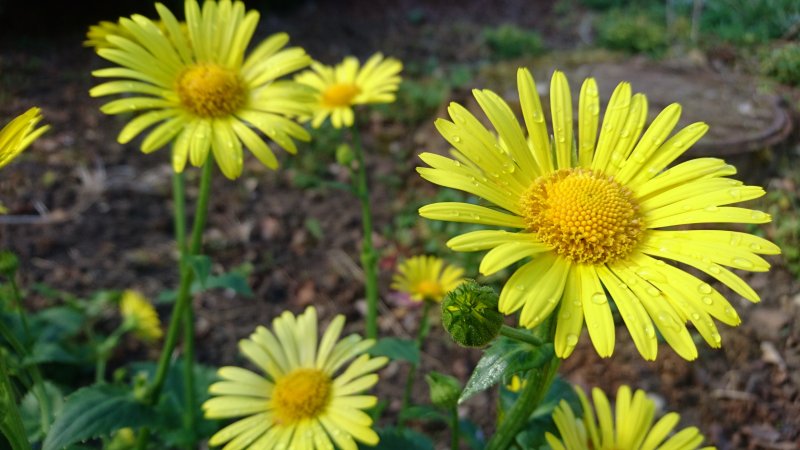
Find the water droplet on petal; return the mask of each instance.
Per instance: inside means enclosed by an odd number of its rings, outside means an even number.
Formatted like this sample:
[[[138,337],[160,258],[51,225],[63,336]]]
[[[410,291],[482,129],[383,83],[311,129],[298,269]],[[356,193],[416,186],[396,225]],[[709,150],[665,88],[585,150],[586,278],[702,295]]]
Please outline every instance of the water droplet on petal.
[[[645,334],[650,338],[652,338],[656,336],[655,330],[653,327],[648,325],[644,328]]]
[[[698,291],[703,294],[710,294],[713,290],[711,286],[707,283],[701,283],[698,287]]]
[[[732,263],[736,266],[747,269],[754,267],[754,264],[750,261],[746,259],[742,258],[733,258]]]
[[[708,296],[703,296],[702,299],[703,303],[704,303],[707,305],[711,305],[713,304],[713,300],[712,297]]]
[[[597,292],[599,293],[594,293],[591,297],[592,302],[596,304],[601,305],[607,303],[607,298],[605,294],[601,293]]]

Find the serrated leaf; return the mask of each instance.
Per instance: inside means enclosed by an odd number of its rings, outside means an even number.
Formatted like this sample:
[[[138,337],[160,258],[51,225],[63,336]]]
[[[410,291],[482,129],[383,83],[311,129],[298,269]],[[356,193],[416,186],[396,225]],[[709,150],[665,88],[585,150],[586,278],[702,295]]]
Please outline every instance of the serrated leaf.
[[[137,428],[154,425],[156,421],[155,409],[136,401],[129,388],[103,384],[83,388],[75,392],[67,398],[62,411],[53,424],[43,444],[43,450],[60,450],[69,445],[77,442],[107,434],[124,427]]]
[[[398,428],[387,428],[378,431],[380,438],[379,443],[375,446],[363,446],[359,445],[359,448],[365,449],[384,450],[435,450],[433,442],[427,436],[407,428],[400,429]]]
[[[385,356],[395,361],[400,360],[407,361],[418,366],[420,359],[420,352],[413,340],[394,338],[382,338],[377,341],[375,345],[369,349],[368,353],[373,356]]]
[[[25,428],[28,440],[33,443],[41,441],[44,437],[41,420],[40,399],[35,395],[33,390],[29,390],[20,402],[19,409],[22,421]],[[44,392],[48,407],[48,422],[51,424],[55,416],[59,415],[63,407],[64,401],[61,391],[53,384],[49,382],[44,382]]]
[[[459,399],[459,405],[479,392],[487,389],[505,379],[509,379],[514,373],[542,366],[553,357],[554,353],[551,343],[539,347],[512,339],[501,337],[494,342],[485,352],[469,379]]]
[[[206,283],[210,273],[212,265],[211,259],[205,255],[188,255],[187,260],[195,275],[195,279],[199,284],[201,288],[206,288]]]

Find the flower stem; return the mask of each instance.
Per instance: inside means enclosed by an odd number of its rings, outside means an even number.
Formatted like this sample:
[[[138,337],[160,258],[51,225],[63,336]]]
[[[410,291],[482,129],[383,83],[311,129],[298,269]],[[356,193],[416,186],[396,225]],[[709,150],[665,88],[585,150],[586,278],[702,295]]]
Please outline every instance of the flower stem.
[[[362,267],[365,273],[365,293],[367,305],[366,328],[366,338],[371,339],[377,338],[377,308],[378,300],[377,277],[377,263],[378,257],[373,245],[372,238],[373,229],[368,182],[364,154],[358,129],[355,124],[351,129],[354,151],[358,164],[358,171],[355,186],[361,206],[362,212],[363,242],[362,241],[361,259]]]
[[[45,389],[42,375],[37,364],[32,364],[29,369],[31,380],[32,378],[32,389],[39,402],[41,429],[45,434],[49,431],[50,421],[50,402]],[[17,342],[16,346],[10,341],[9,341],[16,349],[20,357],[28,356],[29,352],[27,347],[31,345],[31,336],[26,314],[24,310],[21,292],[15,278],[15,274],[12,274],[9,278],[13,300],[17,308],[19,317],[23,327],[24,337],[24,343]]]
[[[487,444],[486,450],[506,450],[527,421],[532,413],[542,401],[550,386],[560,363],[560,359],[555,356],[540,368],[531,370],[519,396],[509,412],[499,425],[497,431]],[[553,342],[556,321],[554,319],[554,313],[544,323],[534,330],[534,336],[540,342]],[[502,332],[504,335],[514,338],[518,338]],[[532,336],[525,333],[521,333],[529,338]]]
[[[172,311],[172,315],[156,371],[154,380],[147,393],[146,398],[147,403],[152,405],[158,402],[168,372],[171,355],[176,345],[179,332],[183,323],[185,352],[184,359],[187,364],[193,364],[194,336],[193,323],[186,327],[186,322],[192,319],[191,312],[187,313],[191,308],[191,300],[190,289],[194,276],[193,272],[188,261],[189,256],[198,254],[201,248],[203,232],[205,228],[213,169],[213,160],[209,157],[203,166],[200,184],[200,190],[195,209],[195,215],[190,244],[187,252],[185,244],[185,234],[178,231],[179,223],[176,223],[176,236],[178,240],[181,253],[180,270],[180,283],[176,301]],[[194,405],[193,370],[184,370],[184,383],[186,390],[187,411],[184,419],[187,425],[194,425]],[[142,450],[146,448],[150,433],[148,429],[144,428],[139,435],[137,442],[137,449]],[[185,219],[178,218],[181,214],[177,210],[183,203],[176,193],[176,221],[185,223]],[[174,185],[179,187],[181,180],[177,180]],[[189,429],[193,437],[195,430]],[[179,243],[182,238],[184,245]],[[192,419],[187,418],[191,413]]]
[[[451,428],[451,450],[459,450],[460,446],[460,423],[457,405],[453,405],[451,413],[452,417]]]
[[[411,395],[416,376],[418,365],[413,363],[409,369],[402,399],[401,408],[398,415],[398,426],[402,428],[405,421],[403,414],[411,403]],[[429,329],[429,314],[431,306],[431,301],[424,300],[423,312],[420,321],[420,325],[417,331],[415,342],[416,349],[421,350],[423,342],[427,336]]]
[[[30,450],[31,446],[27,439],[25,429],[22,422],[20,413],[14,397],[14,392],[7,371],[3,355],[0,352],[0,407],[2,407],[4,417],[0,422],[0,433],[5,436],[12,449],[17,450]]]
[[[117,329],[102,342],[98,345],[96,350],[97,354],[97,358],[95,376],[95,383],[101,383],[105,382],[105,373],[108,359],[110,358],[112,350],[116,347],[119,341],[125,333],[131,330],[132,327],[129,323],[123,322]]]
[[[500,330],[500,334],[509,338],[513,339],[536,346],[540,346],[544,343],[540,338],[513,327],[503,324]]]

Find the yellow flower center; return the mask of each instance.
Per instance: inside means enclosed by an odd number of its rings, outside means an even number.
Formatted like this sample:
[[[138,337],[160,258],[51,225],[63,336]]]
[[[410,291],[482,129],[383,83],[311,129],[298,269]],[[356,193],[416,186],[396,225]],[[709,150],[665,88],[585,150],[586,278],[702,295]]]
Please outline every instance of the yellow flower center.
[[[322,94],[322,104],[329,107],[339,107],[351,105],[352,99],[361,92],[360,88],[354,84],[348,83],[339,83],[329,86]]]
[[[525,221],[530,231],[535,232],[541,241],[552,246],[557,253],[575,262],[597,264],[612,262],[628,255],[639,242],[643,234],[644,224],[639,214],[638,205],[629,189],[602,173],[583,168],[560,169],[537,179],[521,198],[521,205]]]
[[[441,284],[435,281],[424,280],[417,283],[415,287],[416,292],[425,299],[435,300],[436,301],[441,300],[444,294]]]
[[[212,118],[230,115],[243,105],[245,101],[245,87],[236,72],[212,63],[200,63],[187,68],[178,76],[176,88],[181,104],[188,110],[197,116],[205,118]]]
[[[331,395],[331,378],[321,371],[316,369],[301,368],[293,371],[276,381],[272,397],[272,403],[277,421],[282,424],[291,424],[305,419],[317,417],[328,406]]]

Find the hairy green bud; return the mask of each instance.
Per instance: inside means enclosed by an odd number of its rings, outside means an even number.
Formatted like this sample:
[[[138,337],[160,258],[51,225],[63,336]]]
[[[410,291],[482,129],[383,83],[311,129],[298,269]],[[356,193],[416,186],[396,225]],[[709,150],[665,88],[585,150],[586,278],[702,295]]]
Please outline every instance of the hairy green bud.
[[[0,251],[0,274],[8,277],[12,277],[16,273],[19,264],[18,259],[15,254],[9,251]]]
[[[341,143],[336,149],[335,154],[337,163],[343,166],[349,166],[355,158],[355,156],[350,146],[345,143]]]
[[[456,407],[462,391],[460,382],[455,378],[451,376],[432,371],[425,376],[426,380],[429,386],[431,403],[441,408],[448,409]]]
[[[459,287],[447,294],[442,304],[442,318],[443,326],[457,343],[466,347],[481,347],[486,345],[497,336],[503,323],[503,316],[498,309],[498,296],[492,288],[482,286],[473,280],[465,280]]]

